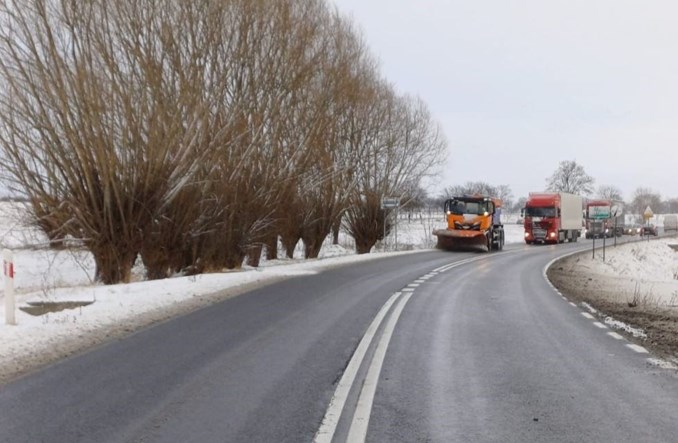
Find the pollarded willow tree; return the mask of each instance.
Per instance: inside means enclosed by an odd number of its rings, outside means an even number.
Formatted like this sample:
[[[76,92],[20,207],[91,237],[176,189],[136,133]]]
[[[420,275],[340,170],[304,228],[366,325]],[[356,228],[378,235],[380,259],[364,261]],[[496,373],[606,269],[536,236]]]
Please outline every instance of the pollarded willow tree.
[[[317,92],[312,114],[316,129],[306,140],[313,154],[313,162],[300,181],[297,188],[297,233],[304,246],[305,258],[317,258],[324,241],[341,219],[358,184],[355,172],[357,163],[363,154],[362,146],[349,143],[351,127],[346,124],[352,109],[363,100],[360,93],[364,74],[373,72],[375,65],[365,48],[363,41],[353,29],[352,24],[334,14],[330,27],[328,50],[325,57],[319,61],[322,75],[317,78],[314,85]],[[297,239],[288,239],[287,252],[290,256],[290,247]]]
[[[51,238],[69,236],[82,240],[93,255],[97,266],[97,278],[106,283],[128,281],[131,269],[147,232],[160,208],[171,203],[184,183],[191,180],[199,165],[208,160],[212,141],[206,141],[202,129],[210,113],[183,81],[183,65],[177,65],[163,50],[161,35],[174,25],[173,10],[153,2],[90,2],[11,0],[0,6],[3,26],[0,32],[0,72],[5,86],[0,102],[2,162],[4,177],[12,188],[27,196],[33,205],[36,222],[46,227]]]
[[[316,257],[324,239],[351,207],[350,219],[359,224],[360,195],[406,194],[438,159],[441,141],[424,107],[410,99],[396,97],[378,76],[376,68],[352,24],[321,0],[211,0],[191,2],[32,0],[8,0],[0,5],[0,150],[3,181],[30,202],[34,222],[52,239],[79,239],[92,253],[97,266],[96,278],[105,283],[128,281],[134,261],[141,256],[149,278],[162,278],[178,272],[195,273],[240,267],[245,259],[257,266],[264,243],[274,257],[279,235],[288,249],[303,239],[306,257]],[[378,207],[376,216],[361,220],[370,223],[381,216]]]
[[[434,174],[443,163],[447,145],[438,125],[433,121],[425,104],[418,98],[396,96],[388,86],[382,84],[378,90],[377,112],[368,112],[374,117],[373,124],[366,128],[367,137],[363,139],[366,149],[359,162],[356,173],[361,181],[353,197],[352,204],[346,213],[345,227],[355,239],[357,253],[368,253],[376,242],[389,232],[385,211],[381,207],[381,200],[385,197],[396,197],[401,198],[408,195],[414,195],[422,180]]]

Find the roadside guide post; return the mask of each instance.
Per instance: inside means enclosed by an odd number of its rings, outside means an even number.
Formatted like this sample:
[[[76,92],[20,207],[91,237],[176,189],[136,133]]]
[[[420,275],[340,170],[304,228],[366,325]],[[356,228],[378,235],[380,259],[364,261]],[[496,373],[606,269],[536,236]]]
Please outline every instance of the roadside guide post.
[[[5,309],[5,316],[6,324],[11,325],[16,325],[15,312],[14,287],[14,268],[12,251],[8,249],[3,250],[4,279],[5,283],[4,287]]]

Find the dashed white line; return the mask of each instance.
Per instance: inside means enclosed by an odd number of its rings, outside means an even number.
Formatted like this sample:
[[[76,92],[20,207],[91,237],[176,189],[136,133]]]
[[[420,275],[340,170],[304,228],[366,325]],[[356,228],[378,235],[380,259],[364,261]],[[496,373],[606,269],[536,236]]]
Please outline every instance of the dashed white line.
[[[670,362],[661,359],[653,358],[648,358],[647,360],[648,364],[664,369],[678,369],[678,366]]]
[[[613,338],[618,340],[622,340],[625,338],[619,334],[615,332],[609,332],[606,334]]]
[[[420,284],[418,283],[412,283],[408,284],[408,287],[415,287],[415,288],[420,286]]]
[[[606,328],[608,327],[603,324],[599,322],[594,322],[593,325],[601,329],[608,329]]]
[[[577,305],[575,303],[571,302],[568,303],[573,307],[577,308]]]
[[[585,312],[582,312],[581,315],[588,319],[592,319],[591,320],[595,319],[595,317],[589,313]]]
[[[650,353],[643,347],[638,345],[632,344],[627,344],[626,346],[634,351],[638,353]]]
[[[415,291],[415,288],[411,288],[407,287],[401,290],[402,292],[406,292],[410,293]]]

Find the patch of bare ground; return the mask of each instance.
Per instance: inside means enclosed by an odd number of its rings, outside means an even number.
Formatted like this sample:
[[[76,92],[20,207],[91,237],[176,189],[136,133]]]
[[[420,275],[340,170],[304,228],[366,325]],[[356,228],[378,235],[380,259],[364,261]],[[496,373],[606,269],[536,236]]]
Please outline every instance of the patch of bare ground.
[[[588,253],[581,253],[566,257],[554,263],[547,271],[547,276],[553,285],[567,298],[578,305],[586,303],[599,312],[595,313],[603,320],[609,317],[645,333],[645,337],[634,335],[623,329],[616,330],[629,340],[645,347],[655,355],[678,364],[678,300],[663,304],[657,303],[652,295],[653,286],[650,282],[642,284],[622,275],[613,277],[593,273],[587,266]]]

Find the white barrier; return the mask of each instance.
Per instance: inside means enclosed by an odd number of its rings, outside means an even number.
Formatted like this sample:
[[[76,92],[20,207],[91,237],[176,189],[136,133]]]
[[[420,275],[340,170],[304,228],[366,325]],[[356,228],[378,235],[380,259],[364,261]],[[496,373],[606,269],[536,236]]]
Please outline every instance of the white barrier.
[[[13,255],[12,251],[8,249],[3,249],[4,271],[4,277],[5,283],[4,287],[5,309],[5,316],[6,324],[11,325],[16,325],[15,312],[14,287],[14,270]]]

